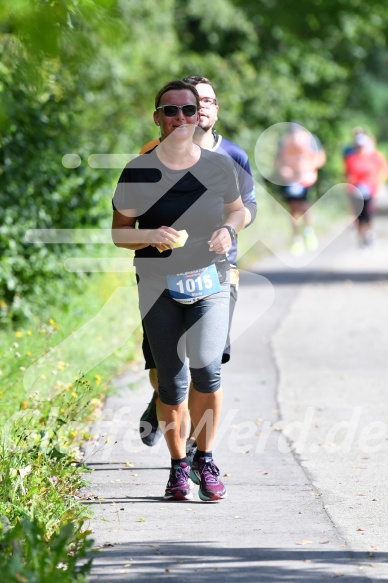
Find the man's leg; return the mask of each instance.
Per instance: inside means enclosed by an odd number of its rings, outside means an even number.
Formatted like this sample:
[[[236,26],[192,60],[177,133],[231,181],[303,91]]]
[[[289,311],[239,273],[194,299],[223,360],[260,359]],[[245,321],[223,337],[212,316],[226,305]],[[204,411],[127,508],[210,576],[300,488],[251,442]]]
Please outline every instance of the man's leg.
[[[162,433],[159,427],[158,422],[156,406],[158,399],[158,381],[155,363],[149,343],[148,338],[143,325],[143,337],[142,348],[145,361],[145,369],[149,371],[149,375],[150,383],[154,391],[152,398],[147,407],[141,416],[139,426],[139,430],[141,439],[144,444],[151,447],[157,444],[162,437]]]
[[[372,227],[372,217],[374,201],[372,198],[364,200],[364,207],[362,212],[359,218],[363,220],[360,220],[360,237],[362,241],[362,245],[365,247],[370,247],[374,245],[376,241],[375,234]]]

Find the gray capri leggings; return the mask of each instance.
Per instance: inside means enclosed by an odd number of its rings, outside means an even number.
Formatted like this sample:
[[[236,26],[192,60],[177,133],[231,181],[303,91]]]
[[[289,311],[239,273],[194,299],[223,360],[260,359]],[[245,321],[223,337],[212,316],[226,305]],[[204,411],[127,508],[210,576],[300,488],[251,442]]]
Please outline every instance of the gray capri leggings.
[[[221,283],[221,291],[206,297],[192,304],[182,304],[173,299],[165,286],[165,278],[161,276],[138,276],[139,304],[143,322],[157,370],[159,387],[159,397],[163,403],[172,405],[182,403],[187,395],[189,382],[188,375],[189,370],[195,389],[203,393],[214,393],[221,387],[221,362],[228,331],[230,291],[229,284],[229,271],[227,271],[225,283]]]

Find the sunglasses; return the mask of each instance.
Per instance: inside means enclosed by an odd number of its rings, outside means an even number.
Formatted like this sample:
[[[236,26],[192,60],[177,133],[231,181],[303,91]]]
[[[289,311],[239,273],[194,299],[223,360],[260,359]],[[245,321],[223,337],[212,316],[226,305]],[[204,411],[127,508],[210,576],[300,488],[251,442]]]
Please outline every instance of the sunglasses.
[[[189,117],[194,116],[197,112],[197,105],[188,104],[183,106],[173,105],[166,105],[160,106],[156,108],[157,110],[162,109],[165,116],[169,117],[173,117],[177,115],[178,110],[182,110],[183,115]]]

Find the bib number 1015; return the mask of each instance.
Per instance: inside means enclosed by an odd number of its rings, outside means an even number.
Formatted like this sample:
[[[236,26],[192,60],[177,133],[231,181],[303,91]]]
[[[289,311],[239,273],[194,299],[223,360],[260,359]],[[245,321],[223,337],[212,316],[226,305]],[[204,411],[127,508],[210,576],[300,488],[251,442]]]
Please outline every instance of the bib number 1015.
[[[187,293],[192,293],[196,291],[211,290],[213,287],[213,282],[211,277],[209,274],[205,274],[205,275],[194,278],[181,279],[175,282],[178,288],[179,288],[179,292],[183,294],[189,292]]]
[[[212,294],[219,292],[221,288],[220,285],[217,271],[214,264],[207,267],[187,272],[169,275],[167,276],[168,288],[173,298],[186,303],[190,303]]]

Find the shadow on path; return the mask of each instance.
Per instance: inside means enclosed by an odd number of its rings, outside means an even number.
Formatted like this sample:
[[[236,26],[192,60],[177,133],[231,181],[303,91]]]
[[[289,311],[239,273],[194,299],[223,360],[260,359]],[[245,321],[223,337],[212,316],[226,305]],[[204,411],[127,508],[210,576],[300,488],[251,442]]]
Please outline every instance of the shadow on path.
[[[309,283],[340,283],[348,281],[358,283],[368,283],[378,281],[388,281],[388,270],[384,272],[334,272],[318,270],[305,270],[307,271],[297,270],[269,271],[263,270],[256,272],[257,274],[267,279],[274,285],[297,285]],[[244,285],[250,285],[250,280],[242,275],[240,279]],[[260,286],[260,282],[254,284]]]
[[[218,548],[212,542],[212,548],[208,548],[204,542],[185,542],[163,543],[156,541],[145,543],[123,544],[105,548],[103,554],[96,557],[94,571],[89,583],[122,581],[177,580],[188,582],[197,582],[210,581],[219,583],[225,581],[276,583],[286,582],[311,583],[328,581],[338,577],[342,583],[365,583],[372,581],[363,570],[373,568],[375,564],[386,561],[388,553],[373,553],[325,550],[257,548],[224,548],[220,539]],[[359,575],[354,573],[356,568],[360,569]],[[351,565],[352,573],[348,572]]]

